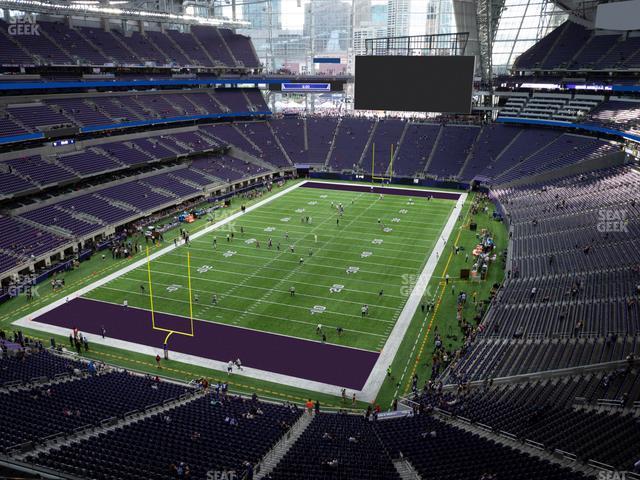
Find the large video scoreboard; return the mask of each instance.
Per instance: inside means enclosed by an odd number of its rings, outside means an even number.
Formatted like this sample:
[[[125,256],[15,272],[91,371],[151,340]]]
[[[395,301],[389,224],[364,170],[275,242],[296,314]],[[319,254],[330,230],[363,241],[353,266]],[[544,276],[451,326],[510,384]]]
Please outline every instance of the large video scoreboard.
[[[354,100],[356,109],[421,112],[460,113],[467,114],[471,113],[473,86],[474,56],[357,56],[355,66],[355,85]]]

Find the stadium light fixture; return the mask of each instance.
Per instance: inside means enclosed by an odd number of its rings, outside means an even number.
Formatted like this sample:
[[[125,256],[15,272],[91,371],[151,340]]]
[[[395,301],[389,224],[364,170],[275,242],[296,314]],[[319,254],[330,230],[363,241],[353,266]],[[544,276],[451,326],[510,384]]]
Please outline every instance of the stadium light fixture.
[[[94,0],[81,1],[77,3],[60,4],[37,0],[0,0],[0,8],[4,8],[29,12],[50,13],[89,14],[122,17],[139,20],[204,25],[212,26],[231,25],[238,27],[246,27],[250,25],[249,21],[236,20],[232,21],[224,18],[206,18],[193,15],[120,8],[112,6],[105,6],[90,3]]]

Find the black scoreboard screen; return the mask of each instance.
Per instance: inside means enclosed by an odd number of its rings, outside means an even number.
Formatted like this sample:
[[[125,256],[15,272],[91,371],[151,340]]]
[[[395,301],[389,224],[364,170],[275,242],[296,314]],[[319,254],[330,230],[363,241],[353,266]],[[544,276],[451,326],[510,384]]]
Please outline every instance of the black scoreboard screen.
[[[379,110],[421,112],[461,113],[467,114],[471,113],[473,85],[474,63],[475,58],[471,56],[357,56],[355,66],[355,86],[354,101],[356,110]]]

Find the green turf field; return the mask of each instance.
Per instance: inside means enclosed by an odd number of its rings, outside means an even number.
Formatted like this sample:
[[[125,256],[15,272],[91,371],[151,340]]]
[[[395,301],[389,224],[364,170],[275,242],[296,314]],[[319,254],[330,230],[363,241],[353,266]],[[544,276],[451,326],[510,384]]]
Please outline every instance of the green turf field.
[[[327,336],[327,342],[376,351],[383,346],[409,294],[416,276],[422,269],[455,205],[455,201],[386,195],[329,190],[298,188],[191,242],[191,247],[183,246],[152,261],[151,268],[154,307],[156,311],[189,317],[187,253],[190,252],[193,318],[308,339],[319,339],[315,326],[321,323]],[[88,298],[120,304],[126,299],[130,306],[148,309],[150,305],[147,266],[130,272],[87,294]],[[369,314],[363,320],[360,308],[365,304],[369,305]],[[340,217],[335,206],[341,202],[345,213]],[[342,327],[344,332],[339,337],[336,327]],[[349,267],[356,267],[358,272],[348,273]],[[212,298],[215,293],[218,305],[213,305]],[[295,297],[290,294],[290,287],[295,287]],[[234,238],[227,242],[227,235],[232,233]],[[185,319],[185,332],[191,328]],[[383,226],[392,230],[384,232]],[[267,246],[271,237],[272,247]],[[310,222],[303,221],[308,215]]]
[[[485,228],[491,230],[499,253],[507,247],[507,233],[504,225],[491,219],[494,208],[490,202],[485,202],[489,207],[488,214],[471,215],[468,208],[477,196],[472,192],[465,203],[460,220],[448,243],[449,248],[441,254],[434,276],[429,283],[427,296],[436,300],[436,309],[429,313],[416,312],[392,365],[392,376],[386,380],[375,401],[385,408],[389,407],[393,399],[410,392],[411,378],[414,373],[419,375],[421,383],[429,378],[435,329],[458,332],[455,296],[451,294],[442,277],[448,273],[459,290],[477,291],[480,299],[487,299],[491,285],[503,279],[504,271],[501,265],[490,268],[487,281],[472,285],[457,278],[459,270],[470,266],[463,255],[454,255],[453,248],[454,243],[470,251],[477,243],[477,233],[469,230],[468,225],[472,220],[478,224],[478,230]],[[130,259],[113,259],[96,255],[80,264],[78,268],[57,275],[67,281],[63,290],[52,291],[44,284],[39,288],[37,297],[30,302],[22,295],[0,305],[0,328],[10,332],[15,328],[11,322],[125,267],[142,258],[145,254],[138,254]],[[309,398],[318,399],[326,406],[345,408],[339,397],[305,390],[298,388],[240,376],[230,379],[223,375],[233,392],[256,393],[260,396],[303,403]],[[123,367],[153,374],[158,374],[154,358],[147,355],[95,343],[85,356]],[[207,376],[212,382],[220,380],[219,372],[169,359],[162,370],[161,375],[186,381]],[[222,219],[238,211],[242,203],[249,205],[280,192],[282,188],[276,187],[273,192],[264,192],[264,197],[252,200],[235,197],[231,207],[219,211],[217,218]],[[47,334],[34,329],[24,328],[23,333],[48,343],[50,336],[62,345],[67,341],[65,336]],[[206,219],[199,219],[188,228],[193,232],[200,231],[208,225]],[[164,246],[172,242],[179,229],[172,229],[165,233]],[[446,338],[447,349],[455,349],[463,340],[459,335],[457,340]],[[465,318],[472,319],[474,310],[474,304],[469,301],[465,307]],[[293,219],[301,220],[298,213],[290,222],[289,231],[293,235]],[[344,192],[332,191],[325,194],[342,196]],[[396,197],[385,197],[384,201],[401,200]],[[130,238],[134,243],[141,240],[138,235]],[[132,284],[129,288],[133,291],[140,285]],[[218,239],[223,241],[226,233],[222,233]],[[265,206],[265,211],[278,203]],[[358,401],[358,408],[367,407]],[[312,229],[318,218],[313,217]],[[350,237],[358,239],[357,235],[351,233]],[[400,223],[391,235],[399,230]],[[424,259],[430,253],[424,251]],[[179,263],[183,266],[184,256]],[[345,215],[349,215],[348,207]]]

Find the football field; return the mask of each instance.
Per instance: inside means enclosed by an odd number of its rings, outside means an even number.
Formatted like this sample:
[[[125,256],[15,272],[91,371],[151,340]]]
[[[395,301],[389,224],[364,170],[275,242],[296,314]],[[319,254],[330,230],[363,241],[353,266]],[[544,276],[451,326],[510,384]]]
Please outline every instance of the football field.
[[[187,268],[187,251],[190,255],[193,318],[313,340],[322,339],[316,325],[320,324],[328,342],[377,352],[383,346],[408,295],[412,278],[420,272],[456,202],[448,200],[417,198],[356,192],[299,188],[276,200],[244,215],[238,219],[151,262],[151,280],[154,310],[189,318],[190,309]],[[126,299],[130,306],[148,309],[150,305],[147,266],[126,274],[87,294],[89,298],[121,305]],[[363,305],[368,305],[368,314],[362,316]],[[191,325],[184,321],[184,332],[189,331]],[[339,205],[343,206],[344,214],[338,214]]]
[[[150,256],[82,290],[77,295],[24,320],[31,327],[62,334],[75,327],[88,334],[92,341],[131,351],[155,355],[166,345],[173,359],[225,371],[227,362],[241,357],[245,375],[296,386],[303,379],[307,388],[335,392],[336,385],[360,392],[376,370],[378,377],[391,360],[420,300],[415,288],[420,276],[433,270],[444,245],[461,205],[458,193],[386,188],[381,195],[366,187],[343,184],[308,182],[291,187],[248,209],[196,233],[188,244],[151,246]],[[383,349],[389,340],[395,348]]]

